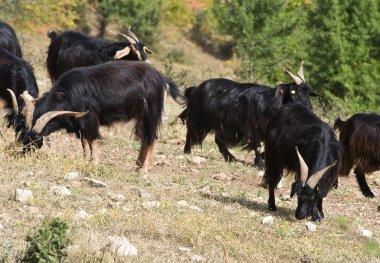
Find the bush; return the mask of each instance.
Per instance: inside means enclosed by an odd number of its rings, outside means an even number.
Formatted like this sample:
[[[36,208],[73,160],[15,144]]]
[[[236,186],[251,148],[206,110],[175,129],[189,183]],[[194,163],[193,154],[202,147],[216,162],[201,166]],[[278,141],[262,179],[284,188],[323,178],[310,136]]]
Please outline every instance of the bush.
[[[29,244],[29,247],[26,252],[24,257],[20,262],[62,262],[67,256],[67,247],[70,243],[66,236],[68,228],[66,223],[57,219],[55,219],[47,223],[32,236],[27,236],[26,240]]]

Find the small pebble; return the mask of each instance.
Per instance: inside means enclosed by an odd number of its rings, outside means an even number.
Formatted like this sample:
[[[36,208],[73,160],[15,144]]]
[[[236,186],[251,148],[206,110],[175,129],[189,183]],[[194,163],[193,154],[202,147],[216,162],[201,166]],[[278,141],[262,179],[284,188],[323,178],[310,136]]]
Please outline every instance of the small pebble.
[[[66,174],[64,178],[66,180],[74,180],[78,178],[79,176],[80,175],[76,172],[70,172]]]
[[[272,216],[267,216],[263,218],[262,223],[265,224],[273,224],[274,219],[273,218]]]
[[[305,225],[309,231],[316,231],[317,226],[313,223],[309,221],[306,223],[305,224]]]
[[[200,212],[204,212],[203,211],[200,207],[196,206],[191,206],[189,207],[192,211],[193,210]]]
[[[177,205],[180,206],[187,206],[188,205],[187,201],[183,200],[181,200],[177,202]]]
[[[198,255],[194,255],[191,257],[191,261],[196,262],[200,262],[204,261],[204,258],[202,256]]]
[[[370,238],[374,235],[373,234],[370,230],[369,230],[364,229],[360,230],[360,235],[363,236]]]
[[[144,203],[141,205],[145,208],[158,207],[160,206],[160,202],[156,201],[149,201]]]

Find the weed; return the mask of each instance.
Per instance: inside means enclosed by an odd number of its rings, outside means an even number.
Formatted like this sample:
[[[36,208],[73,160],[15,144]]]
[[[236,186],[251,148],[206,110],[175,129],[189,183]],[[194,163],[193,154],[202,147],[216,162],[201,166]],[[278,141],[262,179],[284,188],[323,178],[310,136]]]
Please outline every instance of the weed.
[[[367,241],[364,245],[365,250],[367,254],[372,255],[370,256],[380,257],[380,248],[379,244],[375,241],[369,240],[371,241]]]

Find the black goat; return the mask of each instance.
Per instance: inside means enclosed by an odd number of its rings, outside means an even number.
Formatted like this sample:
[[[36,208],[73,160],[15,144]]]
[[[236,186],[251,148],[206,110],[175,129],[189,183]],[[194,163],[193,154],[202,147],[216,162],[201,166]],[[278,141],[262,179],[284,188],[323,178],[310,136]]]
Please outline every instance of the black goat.
[[[3,48],[13,54],[20,58],[22,58],[22,53],[20,45],[18,39],[14,30],[10,25],[2,21],[0,21],[0,48]]]
[[[310,109],[299,103],[290,103],[286,105],[271,118],[268,124],[265,140],[265,165],[266,169],[264,177],[264,183],[267,183],[269,188],[269,209],[276,212],[275,197],[274,192],[275,188],[283,176],[283,170],[285,169],[289,172],[296,172],[295,181],[292,185],[291,194],[291,198],[297,193],[298,200],[298,204],[295,215],[297,219],[302,219],[311,215],[313,220],[319,220],[324,217],[322,206],[323,199],[328,193],[337,180],[341,163],[341,147],[337,140],[334,132],[330,126],[315,115]]]
[[[149,64],[142,62],[120,61],[113,61],[106,63],[89,67],[75,68],[62,75],[51,90],[35,102],[27,98],[26,94],[22,94],[26,104],[25,129],[21,137],[25,152],[30,151],[33,146],[40,148],[43,143],[43,137],[59,129],[65,129],[69,133],[75,133],[81,139],[85,157],[87,153],[87,144],[90,149],[92,158],[98,163],[97,143],[100,137],[99,130],[99,125],[110,125],[116,122],[135,120],[135,132],[141,142],[140,154],[137,162],[145,171],[152,164],[154,147],[160,125],[163,108],[164,91],[167,87],[168,80]],[[176,86],[170,81],[169,92],[174,99],[181,96]]]
[[[190,153],[193,145],[197,144],[201,145],[204,139],[209,132],[215,132],[215,142],[226,161],[236,161],[235,157],[228,151],[227,146],[243,145],[246,150],[255,150],[255,163],[260,169],[263,168],[263,161],[260,152],[260,143],[264,140],[266,128],[269,118],[285,104],[292,101],[298,101],[311,108],[310,96],[317,96],[306,82],[303,73],[302,63],[298,73],[300,77],[295,76],[285,69],[291,76],[295,82],[290,84],[278,84],[276,88],[272,88],[262,85],[250,83],[239,83],[226,79],[218,78],[205,81],[197,87],[191,87],[185,90],[185,95],[187,102],[187,107],[179,116],[187,126],[186,143],[184,149],[184,153]]]
[[[23,101],[20,96],[24,91],[28,91],[31,96],[37,98],[39,92],[35,77],[32,68],[28,62],[0,47],[0,100],[1,108],[5,108],[8,120],[8,126],[12,125],[18,113],[23,109],[24,105]]]
[[[147,53],[152,53],[143,43],[139,41],[135,34],[130,29],[128,35],[117,33],[114,34],[124,37],[128,41],[120,42],[115,42],[93,37],[89,37],[77,31],[66,31],[58,35],[55,31],[48,33],[48,37],[52,40],[48,48],[48,53],[46,63],[47,68],[50,78],[53,83],[64,73],[69,70],[76,67],[89,66],[103,63],[114,60],[131,60],[148,61]]]
[[[339,140],[343,147],[343,159],[341,175],[348,176],[351,169],[355,166],[354,172],[361,191],[365,197],[373,198],[374,196],[366,181],[365,174],[380,170],[380,116],[374,113],[369,114],[363,113],[359,113],[354,115],[345,121],[342,121],[339,117],[335,122],[334,127],[340,131]]]

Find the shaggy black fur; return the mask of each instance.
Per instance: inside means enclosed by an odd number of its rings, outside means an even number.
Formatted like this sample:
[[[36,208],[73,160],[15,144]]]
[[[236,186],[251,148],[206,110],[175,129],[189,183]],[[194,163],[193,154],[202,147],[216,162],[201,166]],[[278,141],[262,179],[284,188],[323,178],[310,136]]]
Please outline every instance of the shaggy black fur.
[[[0,21],[0,48],[3,48],[13,54],[20,58],[22,58],[22,53],[20,45],[18,39],[14,30],[10,25],[2,21]]]
[[[132,44],[128,42],[114,42],[105,40],[100,38],[90,37],[76,31],[66,31],[58,35],[54,30],[47,35],[51,40],[48,50],[48,54],[46,64],[49,75],[52,82],[56,82],[61,75],[72,68],[99,64],[114,60],[114,56],[116,52],[123,49],[127,46],[131,46]],[[147,60],[147,55],[144,50],[144,44],[141,42],[133,45],[140,52],[142,61]],[[131,52],[126,56],[121,59],[123,60],[139,60],[137,55],[132,49]]]
[[[359,186],[363,195],[370,198],[374,198],[374,195],[370,189],[366,181],[365,174],[380,170],[380,116],[374,113],[367,114],[365,113],[359,113],[354,115],[345,121],[342,121],[339,117],[335,122],[334,127],[340,130],[339,140],[344,148],[343,161],[341,174],[344,176],[348,176],[351,169],[355,166],[354,172],[356,176]]]
[[[185,153],[190,153],[192,145],[201,144],[209,132],[215,132],[215,141],[226,161],[236,161],[235,157],[228,151],[227,147],[232,146],[240,145],[249,151],[254,150],[256,155],[255,163],[259,168],[263,168],[263,161],[260,152],[260,142],[264,140],[266,128],[269,118],[285,104],[292,101],[300,101],[311,109],[310,95],[315,95],[307,84],[302,84],[299,86],[293,83],[289,84],[279,84],[276,88],[272,88],[262,85],[250,83],[239,83],[226,79],[219,78],[207,80],[197,87],[191,87],[185,90],[185,95],[187,102],[187,108],[178,116],[187,124],[187,131],[186,144],[184,150]]]
[[[322,203],[323,199],[328,193],[336,181],[338,176],[341,165],[341,147],[337,140],[333,129],[326,123],[320,119],[307,107],[299,103],[290,103],[286,105],[271,118],[268,124],[265,140],[265,166],[266,170],[263,183],[267,183],[269,187],[269,210],[276,210],[275,202],[274,189],[282,178],[284,168],[289,172],[296,172],[295,183],[293,183],[291,197],[296,193],[298,197],[298,206],[296,212],[296,219],[303,219],[311,214],[314,221],[323,218]],[[303,187],[300,183],[300,165],[295,148],[296,146],[309,168],[308,177],[337,161],[337,165],[326,172],[321,179],[315,189],[311,189],[307,185]]]

